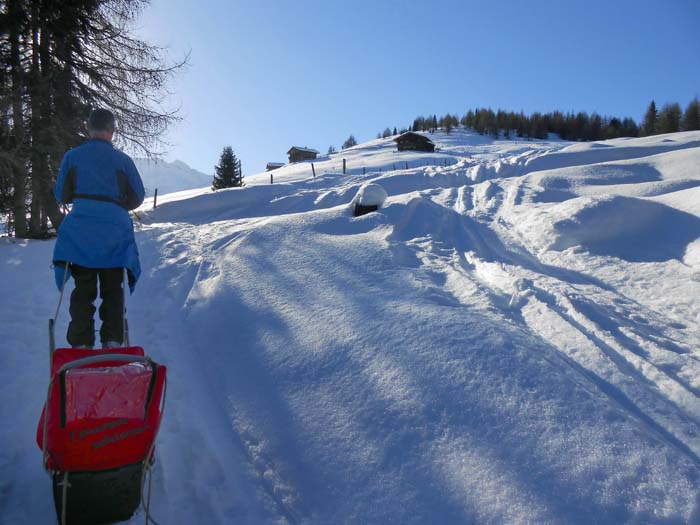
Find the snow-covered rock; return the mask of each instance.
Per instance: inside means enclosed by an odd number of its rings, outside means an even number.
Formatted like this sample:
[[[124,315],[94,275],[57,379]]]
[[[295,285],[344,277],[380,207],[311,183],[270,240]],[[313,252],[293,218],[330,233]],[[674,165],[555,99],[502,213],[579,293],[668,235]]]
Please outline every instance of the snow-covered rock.
[[[388,197],[386,190],[378,184],[372,183],[364,183],[359,189],[351,202],[351,207],[355,215],[361,215],[378,209],[382,207]]]

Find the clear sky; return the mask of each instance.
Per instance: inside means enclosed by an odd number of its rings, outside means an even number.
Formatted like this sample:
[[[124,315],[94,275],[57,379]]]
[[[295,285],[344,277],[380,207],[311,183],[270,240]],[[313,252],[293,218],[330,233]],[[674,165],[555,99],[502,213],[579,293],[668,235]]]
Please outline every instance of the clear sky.
[[[402,0],[347,1],[321,0],[153,0],[138,21],[139,31],[148,41],[168,47],[172,59],[191,51],[190,66],[172,82],[173,101],[181,107],[182,122],[170,131],[168,160],[180,159],[197,169],[211,174],[223,147],[230,144],[243,163],[244,175],[262,171],[267,161],[287,162],[286,152],[292,145],[313,147],[325,154],[330,144],[338,148],[351,132],[360,142],[372,139],[385,127],[408,126],[416,115],[458,113],[479,106],[529,112],[559,110],[596,112],[641,120],[649,101],[687,103],[700,92],[700,0]]]

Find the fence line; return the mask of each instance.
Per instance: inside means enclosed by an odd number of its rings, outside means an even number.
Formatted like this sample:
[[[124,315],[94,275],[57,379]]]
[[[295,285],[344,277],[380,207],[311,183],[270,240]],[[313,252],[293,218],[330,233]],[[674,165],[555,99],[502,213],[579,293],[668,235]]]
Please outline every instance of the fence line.
[[[454,159],[430,157],[426,159],[420,159],[414,162],[406,161],[398,162],[392,162],[390,166],[395,171],[413,169],[432,166],[443,167],[453,166],[459,163],[459,160]],[[327,167],[323,165],[321,174],[336,173],[341,173],[345,175],[365,175],[374,172],[382,173],[387,166],[375,168],[369,168],[363,164],[361,167],[350,167],[346,158],[341,158],[341,163],[337,165],[338,169],[333,169],[337,166],[333,165]],[[310,162],[313,179],[317,177],[315,162]],[[271,175],[270,183],[272,184],[273,180]],[[322,161],[326,163],[331,161]]]

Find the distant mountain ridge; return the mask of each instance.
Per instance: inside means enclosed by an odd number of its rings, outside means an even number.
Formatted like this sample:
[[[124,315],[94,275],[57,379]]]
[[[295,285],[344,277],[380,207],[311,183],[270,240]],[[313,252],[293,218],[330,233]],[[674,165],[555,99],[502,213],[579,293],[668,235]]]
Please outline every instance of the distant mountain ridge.
[[[152,196],[157,188],[160,195],[164,194],[210,186],[212,182],[213,176],[201,172],[190,167],[182,161],[176,160],[171,162],[142,158],[135,158],[134,161],[143,181],[148,196]]]

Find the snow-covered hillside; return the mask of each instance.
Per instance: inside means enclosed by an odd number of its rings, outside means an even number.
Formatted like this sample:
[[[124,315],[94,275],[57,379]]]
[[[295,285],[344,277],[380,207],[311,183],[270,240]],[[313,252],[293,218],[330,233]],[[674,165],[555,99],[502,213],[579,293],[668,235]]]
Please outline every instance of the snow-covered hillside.
[[[136,166],[143,180],[147,195],[152,197],[157,188],[160,195],[187,190],[210,187],[213,179],[213,175],[208,175],[193,169],[183,162],[179,161],[167,162],[168,161],[137,158],[135,161]]]
[[[662,524],[698,522],[700,483],[700,302],[700,132],[580,144],[557,141],[498,141],[461,131],[431,136],[441,150],[435,153],[397,152],[390,139],[369,142],[315,162],[316,179],[308,162],[291,165],[269,174],[246,177],[247,188],[213,192],[205,189],[169,195],[154,211],[148,203],[138,212],[137,235],[145,274],[128,304],[132,338],[170,368],[168,407],[156,451],[152,513],[162,524],[292,523]],[[53,242],[4,242],[0,247],[0,319],[0,523],[53,523],[52,498],[33,437],[47,381],[46,319],[53,315],[57,297],[49,264]],[[348,206],[362,183],[380,184],[389,196],[381,210],[353,219]],[[68,312],[64,306],[57,331],[65,334]]]

